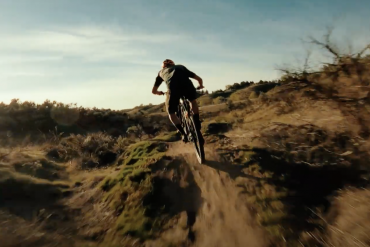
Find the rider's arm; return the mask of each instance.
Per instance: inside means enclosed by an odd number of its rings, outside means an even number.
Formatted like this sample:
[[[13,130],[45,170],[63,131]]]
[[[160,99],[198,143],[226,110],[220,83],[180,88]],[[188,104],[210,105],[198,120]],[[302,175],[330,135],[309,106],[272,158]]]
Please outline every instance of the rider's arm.
[[[157,95],[161,95],[164,93],[162,91],[158,91],[158,87],[154,86],[152,90],[152,93]]]
[[[193,72],[189,70],[184,66],[183,67],[187,73],[188,75],[188,77],[195,79],[198,81],[200,87],[203,88],[203,80]]]
[[[152,91],[152,93],[157,95],[161,95],[164,93],[160,91],[158,91],[158,89],[159,87],[163,81],[163,79],[158,75],[160,74],[158,74],[155,81]]]
[[[192,77],[190,77],[197,80],[201,88],[202,86],[203,88],[203,82],[202,78],[198,77],[200,76],[195,75]]]

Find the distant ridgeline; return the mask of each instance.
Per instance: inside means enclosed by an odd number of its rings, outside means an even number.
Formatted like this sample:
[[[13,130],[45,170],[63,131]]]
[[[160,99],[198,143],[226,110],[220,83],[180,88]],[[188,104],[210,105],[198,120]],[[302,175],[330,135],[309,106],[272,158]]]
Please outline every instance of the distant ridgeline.
[[[145,116],[139,111],[135,113],[131,113],[127,110],[116,111],[118,110],[76,107],[76,104],[64,104],[47,100],[42,104],[37,104],[26,101],[21,103],[18,99],[14,99],[8,104],[0,103],[0,133],[8,132],[15,136],[22,136],[26,134],[37,133],[48,133],[52,131],[64,132],[66,134],[84,134],[90,132],[104,131],[115,136],[124,135],[129,127],[135,125],[140,125],[144,127],[148,125],[152,126],[156,123],[160,124],[164,116]]]
[[[9,133],[13,136],[21,137],[29,134],[38,135],[56,131],[65,135],[74,134],[83,134],[102,131],[115,136],[125,135],[128,128],[132,126],[140,126],[143,131],[149,134],[162,130],[172,130],[173,126],[165,115],[157,113],[163,113],[165,110],[164,104],[154,105],[150,104],[137,106],[132,109],[118,110],[79,107],[75,104],[65,104],[54,101],[46,100],[43,104],[38,104],[28,101],[22,102],[18,99],[14,99],[8,104],[0,103],[0,134]],[[215,91],[210,94],[203,90],[197,91],[199,97],[206,95],[213,98],[222,97],[227,98],[234,92],[248,87],[252,85],[265,88],[268,91],[279,83],[273,82],[268,82],[260,81],[259,83],[247,82],[236,83],[226,86],[226,90],[219,90]]]

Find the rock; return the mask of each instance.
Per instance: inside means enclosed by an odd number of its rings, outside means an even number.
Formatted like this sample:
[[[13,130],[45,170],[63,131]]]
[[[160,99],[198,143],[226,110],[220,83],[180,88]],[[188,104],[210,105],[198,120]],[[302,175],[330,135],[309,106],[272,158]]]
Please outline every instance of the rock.
[[[125,134],[122,130],[115,128],[108,130],[107,133],[108,134],[114,137],[118,137],[123,135]]]
[[[227,123],[210,123],[206,128],[205,132],[208,134],[217,134],[227,132],[230,128],[231,130],[231,124]]]
[[[46,156],[54,159],[60,159],[60,155],[57,149],[52,149],[48,151],[46,155],[48,155]]]
[[[85,170],[86,169],[95,168],[99,166],[99,164],[91,160],[87,160],[89,161],[84,162],[82,166]]]
[[[105,165],[113,163],[116,159],[117,158],[117,154],[113,152],[109,151],[102,151],[98,154],[99,164],[101,165]]]

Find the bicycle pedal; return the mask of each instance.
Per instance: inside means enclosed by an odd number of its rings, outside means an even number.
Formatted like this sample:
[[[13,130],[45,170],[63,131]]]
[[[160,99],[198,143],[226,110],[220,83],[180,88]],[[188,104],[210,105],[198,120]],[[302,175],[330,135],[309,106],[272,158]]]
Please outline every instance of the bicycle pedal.
[[[189,142],[189,139],[188,138],[184,138],[183,140],[182,138],[182,142],[187,143]]]

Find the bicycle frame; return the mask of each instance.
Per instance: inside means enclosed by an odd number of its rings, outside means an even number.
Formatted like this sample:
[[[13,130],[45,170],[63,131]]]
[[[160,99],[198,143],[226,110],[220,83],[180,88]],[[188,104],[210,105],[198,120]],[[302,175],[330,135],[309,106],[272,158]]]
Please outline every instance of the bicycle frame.
[[[196,154],[198,160],[201,164],[205,162],[205,157],[203,144],[198,140],[200,140],[199,135],[201,135],[201,130],[196,128],[196,126],[193,119],[193,112],[190,106],[190,104],[189,100],[188,100],[183,97],[180,98],[180,103],[178,109],[178,114],[182,125],[184,130],[188,137],[188,140],[193,143],[195,148]],[[184,117],[183,114],[187,114]]]
[[[205,161],[205,157],[203,144],[199,141],[199,135],[201,135],[201,130],[196,128],[196,126],[193,119],[193,112],[190,106],[190,101],[186,99],[186,98],[182,96],[179,101],[178,109],[175,114],[179,119],[184,130],[186,135],[187,135],[188,140],[194,144],[197,158],[199,162],[199,163],[203,164]]]

